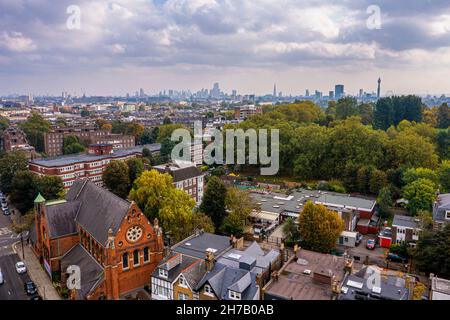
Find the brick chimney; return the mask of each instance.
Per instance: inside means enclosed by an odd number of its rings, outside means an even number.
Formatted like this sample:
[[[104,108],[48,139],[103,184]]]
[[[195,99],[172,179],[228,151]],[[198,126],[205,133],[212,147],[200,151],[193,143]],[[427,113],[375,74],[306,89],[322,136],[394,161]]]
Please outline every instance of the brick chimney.
[[[206,269],[207,271],[211,271],[213,269],[215,262],[215,260],[214,253],[209,250],[206,250],[206,254],[205,261]]]

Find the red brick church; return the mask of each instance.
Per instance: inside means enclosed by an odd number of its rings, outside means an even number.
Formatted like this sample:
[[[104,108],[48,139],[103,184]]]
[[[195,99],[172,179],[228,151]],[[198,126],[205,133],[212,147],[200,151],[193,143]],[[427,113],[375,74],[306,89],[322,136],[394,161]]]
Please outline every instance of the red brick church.
[[[81,286],[76,290],[72,290],[71,297],[75,299],[120,299],[131,295],[149,284],[152,272],[163,257],[163,246],[162,231],[156,219],[153,224],[146,218],[134,202],[129,202],[88,180],[76,180],[67,194],[65,200],[47,201],[40,195],[35,199],[35,227],[29,235],[34,252],[51,278],[60,275],[64,286],[67,268],[74,265],[80,268],[80,278]]]

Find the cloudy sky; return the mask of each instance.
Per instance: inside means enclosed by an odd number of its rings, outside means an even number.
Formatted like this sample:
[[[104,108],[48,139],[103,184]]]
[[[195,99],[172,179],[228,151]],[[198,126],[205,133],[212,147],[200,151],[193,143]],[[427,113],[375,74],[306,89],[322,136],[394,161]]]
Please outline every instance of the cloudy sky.
[[[301,94],[308,88],[312,91],[318,89],[326,93],[338,83],[345,84],[347,93],[355,93],[361,88],[370,91],[376,90],[376,79],[382,77],[382,92],[433,94],[450,93],[450,0],[183,0],[0,0],[0,94],[21,93],[46,94],[59,94],[64,90],[74,93],[123,95],[128,92],[133,93],[141,87],[148,93],[155,93],[163,89],[192,89],[211,88],[213,82],[218,82],[226,92],[236,88],[240,93],[271,93],[274,82],[283,93]],[[380,8],[379,20],[376,9],[373,4]]]

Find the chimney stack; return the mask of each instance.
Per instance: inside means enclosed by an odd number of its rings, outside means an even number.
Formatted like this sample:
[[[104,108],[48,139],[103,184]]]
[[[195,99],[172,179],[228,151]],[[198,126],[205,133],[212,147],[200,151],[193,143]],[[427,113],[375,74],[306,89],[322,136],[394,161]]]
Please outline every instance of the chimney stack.
[[[213,269],[215,260],[214,255],[214,253],[209,250],[206,250],[206,254],[205,263],[207,271],[211,271]]]

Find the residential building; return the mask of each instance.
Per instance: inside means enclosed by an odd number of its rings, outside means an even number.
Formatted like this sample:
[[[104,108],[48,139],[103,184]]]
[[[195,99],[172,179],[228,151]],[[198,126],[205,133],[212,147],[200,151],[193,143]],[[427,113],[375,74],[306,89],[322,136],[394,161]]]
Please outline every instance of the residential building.
[[[4,130],[1,137],[1,143],[3,151],[9,152],[17,150],[24,151],[27,155],[28,158],[33,158],[35,154],[35,148],[29,145],[26,135],[22,130],[15,126],[11,126]]]
[[[204,175],[202,171],[195,166],[196,163],[177,160],[174,160],[173,162],[161,165],[155,166],[153,168],[162,173],[167,173],[172,176],[174,186],[179,189],[184,191],[190,195],[196,202],[197,204],[201,203],[203,197],[205,184],[204,181]]]
[[[345,258],[301,249],[299,249],[294,256],[289,259],[279,271],[272,274],[272,279],[267,283],[263,289],[263,294],[264,300],[331,300],[333,293],[333,284],[341,282],[346,274],[346,268],[350,268],[349,263]]]
[[[78,137],[87,144],[94,144],[105,143],[112,144],[114,149],[130,148],[135,146],[135,137],[118,134],[112,134],[106,130],[98,130],[93,126],[80,126],[60,127],[54,126],[51,131],[44,134],[44,151],[47,156],[52,157],[58,156],[63,154],[64,140],[65,136],[76,136]]]
[[[433,274],[430,274],[431,287],[430,294],[430,300],[450,300],[450,280],[439,278]]]
[[[39,194],[35,201],[35,224],[30,234],[30,238],[33,250],[49,276],[53,280],[58,273],[63,287],[71,266],[78,266],[80,270],[80,287],[71,291],[71,299],[119,299],[134,294],[143,289],[155,268],[162,259],[164,247],[161,229],[156,218],[152,225],[134,202],[130,202],[117,196],[87,179],[82,179],[75,182],[66,195],[65,200],[47,201]]]
[[[247,105],[245,106],[236,107],[235,110],[235,119],[238,120],[244,120],[251,116],[258,114],[262,114],[262,107],[253,105]]]
[[[395,215],[393,219],[392,226],[392,243],[394,244],[407,243],[413,245],[418,239],[419,241],[419,236],[421,231],[420,224],[420,220],[416,217],[407,216],[401,215]]]
[[[405,276],[399,276],[399,271],[384,270],[374,266],[368,266],[353,274],[347,274],[344,280],[340,286],[339,300],[410,300],[410,291]],[[374,278],[378,276],[378,281]]]
[[[232,247],[229,237],[206,233],[201,231],[176,244],[170,248],[171,252],[160,262],[152,274],[151,277],[152,299],[159,300],[176,300],[199,299],[194,291],[197,283],[207,270],[205,265],[207,257],[211,258],[210,253],[218,257]],[[189,288],[179,288],[189,285]],[[177,283],[177,290],[173,289]],[[183,282],[184,279],[190,282]],[[181,280],[180,284],[180,275],[182,275]]]
[[[433,209],[433,215],[434,225],[435,229],[440,230],[447,224],[450,223],[450,193],[446,194],[442,194],[438,195],[437,199],[434,204]]]
[[[159,152],[161,144],[152,144],[150,145],[137,146],[133,148],[114,150],[111,145],[91,145],[87,154],[83,154],[63,156],[52,158],[45,158],[37,160],[33,160],[29,162],[29,170],[34,173],[45,176],[59,176],[63,181],[64,187],[67,189],[71,187],[78,178],[88,178],[99,186],[103,186],[102,178],[102,174],[108,164],[113,161],[122,161],[142,156],[142,151],[145,147],[155,154]]]

